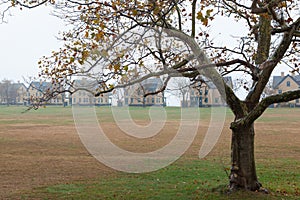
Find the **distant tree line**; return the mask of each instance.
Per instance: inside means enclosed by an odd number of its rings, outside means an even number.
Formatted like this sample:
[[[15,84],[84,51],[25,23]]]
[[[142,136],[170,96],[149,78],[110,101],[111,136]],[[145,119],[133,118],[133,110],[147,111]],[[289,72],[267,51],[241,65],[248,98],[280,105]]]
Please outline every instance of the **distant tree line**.
[[[5,79],[0,82],[0,103],[2,104],[9,105],[13,105],[17,103],[18,92],[17,91],[17,85],[22,83],[15,83],[11,80]]]

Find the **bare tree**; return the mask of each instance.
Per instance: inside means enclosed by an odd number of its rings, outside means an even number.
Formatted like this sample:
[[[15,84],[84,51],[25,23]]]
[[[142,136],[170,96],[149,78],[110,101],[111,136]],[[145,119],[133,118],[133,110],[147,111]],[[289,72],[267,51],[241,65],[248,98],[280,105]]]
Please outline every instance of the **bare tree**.
[[[17,89],[14,84],[11,80],[4,79],[0,84],[0,96],[1,102],[2,104],[6,104],[7,106],[12,105],[16,103],[16,99],[18,95],[17,90]]]
[[[124,92],[123,88],[121,89],[114,90],[112,94],[113,94],[112,96],[115,100],[116,98],[117,104],[117,106],[123,106],[124,104]]]
[[[190,79],[181,77],[180,77],[172,79],[172,80],[169,87],[168,88],[169,92],[170,92],[174,95],[181,97],[181,106],[183,107],[187,107],[188,105],[188,98],[190,90],[190,86],[191,84]]]

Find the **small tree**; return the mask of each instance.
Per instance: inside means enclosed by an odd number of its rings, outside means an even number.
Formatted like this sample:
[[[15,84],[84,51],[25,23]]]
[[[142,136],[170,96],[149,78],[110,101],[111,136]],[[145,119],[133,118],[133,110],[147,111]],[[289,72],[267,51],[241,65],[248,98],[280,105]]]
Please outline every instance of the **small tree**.
[[[16,103],[16,99],[18,95],[17,90],[17,88],[15,88],[13,82],[10,80],[5,80],[7,79],[3,80],[2,81],[0,84],[0,98],[2,101],[2,103],[7,105],[8,106]]]
[[[170,85],[170,86],[169,90],[175,94],[176,96],[180,96],[181,98],[181,106],[183,107],[187,107],[188,105],[188,97],[190,90],[190,86],[191,82],[190,81],[188,78],[174,78]]]
[[[73,77],[78,75],[99,81],[99,87],[91,92],[96,95],[143,81],[148,78],[163,75],[164,84],[157,92],[163,91],[171,77],[180,75],[194,79],[200,74],[205,76],[213,82],[235,116],[234,120],[229,127],[232,131],[231,156],[231,171],[229,181],[230,189],[260,190],[261,186],[258,180],[256,173],[254,154],[254,123],[270,104],[289,101],[300,97],[300,90],[290,91],[260,99],[262,94],[275,68],[279,67],[282,60],[295,66],[295,70],[299,70],[299,45],[300,29],[299,5],[297,1],[287,0],[255,0],[251,1],[237,0],[189,0],[130,1],[116,0],[107,1],[97,0],[89,0],[83,1],[75,0],[55,1],[49,0],[37,1],[13,0],[2,3],[5,8],[10,7],[33,8],[46,3],[54,6],[54,12],[56,16],[68,21],[73,28],[65,33],[60,37],[65,41],[65,46],[51,56],[42,58],[39,63],[42,70],[41,76],[72,87]],[[246,27],[245,33],[239,33],[238,42],[231,47],[218,46],[210,39],[209,26],[214,23],[217,16]],[[234,72],[243,72],[248,75],[251,85],[244,100],[239,99],[234,92],[223,80],[222,75]],[[203,48],[206,52],[210,59],[206,58]],[[99,70],[94,69],[100,66]]]
[[[117,106],[123,106],[124,104],[124,90],[122,89],[116,89],[118,90],[114,90],[113,93],[113,98],[115,98],[117,102]]]

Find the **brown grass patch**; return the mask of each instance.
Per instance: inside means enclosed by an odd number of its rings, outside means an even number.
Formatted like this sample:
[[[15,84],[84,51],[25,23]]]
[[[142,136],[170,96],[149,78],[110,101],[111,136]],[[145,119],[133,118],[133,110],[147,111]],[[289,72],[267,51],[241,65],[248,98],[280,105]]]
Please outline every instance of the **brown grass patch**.
[[[0,126],[0,144],[1,148],[0,159],[0,199],[4,199],[15,193],[25,190],[29,190],[33,188],[52,184],[67,183],[76,180],[81,180],[94,179],[109,176],[113,176],[116,172],[100,163],[89,154],[83,146],[76,132],[74,125],[65,125],[41,123],[42,124],[26,123],[12,123],[8,124],[2,123]],[[260,121],[256,123],[256,157],[259,159],[272,158],[276,159],[287,158],[300,160],[300,140],[299,127],[300,119],[298,113],[285,114],[285,118],[298,119],[290,122],[288,120],[280,121]],[[101,126],[113,142],[121,147],[130,151],[139,152],[145,152],[154,150],[163,146],[169,142],[177,131],[178,127],[178,122],[174,121],[169,121],[161,132],[155,136],[146,140],[136,139],[123,133],[113,122],[102,122]],[[221,136],[216,146],[207,158],[222,159],[229,161],[230,151],[230,139],[231,135],[229,130],[230,118],[226,122]],[[207,124],[204,124],[199,130],[195,140],[192,145],[186,153],[185,158],[197,159],[198,153],[207,129]],[[67,115],[59,118],[63,120],[72,120],[71,116]],[[55,115],[51,117],[44,117],[44,119],[50,120],[55,119]],[[271,115],[266,114],[265,117],[270,118],[281,114]],[[19,120],[29,120],[24,116],[17,119]],[[143,126],[145,123],[139,121]]]

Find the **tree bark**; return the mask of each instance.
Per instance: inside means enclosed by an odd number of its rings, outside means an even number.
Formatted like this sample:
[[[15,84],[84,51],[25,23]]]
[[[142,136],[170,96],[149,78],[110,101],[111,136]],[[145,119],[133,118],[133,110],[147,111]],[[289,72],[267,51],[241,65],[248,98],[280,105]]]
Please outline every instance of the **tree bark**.
[[[257,178],[255,165],[254,148],[254,123],[246,125],[233,127],[232,128],[232,133],[231,156],[231,161],[232,163],[230,177],[229,175],[230,183],[230,191],[241,189],[253,191],[259,190],[261,188],[261,184],[259,183]]]

